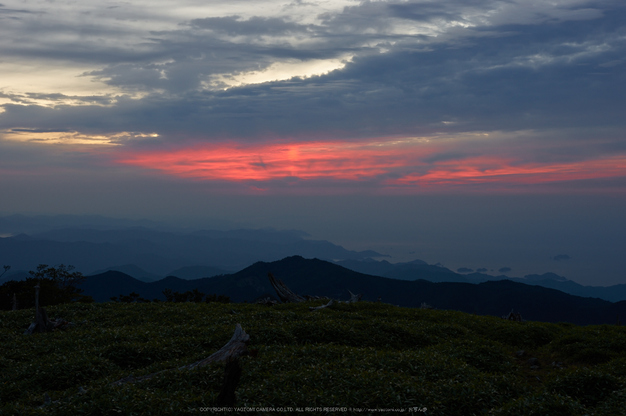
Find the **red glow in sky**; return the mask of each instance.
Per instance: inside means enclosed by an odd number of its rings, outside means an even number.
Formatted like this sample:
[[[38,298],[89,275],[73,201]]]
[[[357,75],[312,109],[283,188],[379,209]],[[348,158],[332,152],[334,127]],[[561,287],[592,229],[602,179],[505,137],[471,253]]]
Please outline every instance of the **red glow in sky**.
[[[395,149],[386,149],[373,145],[365,145],[335,142],[317,142],[311,143],[277,144],[243,147],[227,144],[209,145],[171,151],[159,151],[129,155],[117,161],[120,163],[160,170],[175,176],[208,180],[243,181],[266,181],[292,177],[307,180],[311,180],[327,178],[348,181],[374,177],[406,165],[405,157]]]
[[[550,182],[569,181],[626,176],[626,156],[612,158],[580,162],[562,163],[547,163],[543,164],[535,163],[518,164],[515,160],[493,157],[481,157],[466,159],[461,162],[445,162],[435,163],[426,174],[411,173],[397,180],[387,182],[391,185],[437,185],[452,184],[459,185],[473,183],[499,183],[534,184]]]
[[[432,187],[483,183],[528,184],[626,176],[626,157],[622,156],[584,161],[560,162],[525,162],[509,155],[490,154],[478,156],[469,156],[426,162],[428,156],[446,150],[443,146],[430,143],[384,142],[371,143],[321,142],[266,144],[247,146],[228,144],[201,145],[170,151],[163,150],[128,154],[118,159],[118,163],[158,170],[173,176],[198,180],[243,182],[250,184],[293,178],[307,181],[322,180],[334,180],[343,182],[364,181],[378,182],[378,186],[395,188]]]

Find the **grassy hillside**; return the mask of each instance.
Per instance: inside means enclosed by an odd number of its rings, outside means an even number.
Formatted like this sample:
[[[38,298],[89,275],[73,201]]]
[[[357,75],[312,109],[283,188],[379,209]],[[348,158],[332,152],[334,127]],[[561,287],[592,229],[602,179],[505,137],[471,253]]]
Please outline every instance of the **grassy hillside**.
[[[252,304],[175,304],[171,303],[123,304],[69,304],[48,308],[49,315],[75,322],[76,326],[64,331],[29,336],[21,335],[33,318],[34,310],[0,312],[0,414],[93,415],[203,413],[215,404],[224,373],[224,364],[215,364],[195,371],[169,371],[142,383],[113,386],[109,384],[130,374],[141,375],[185,365],[209,356],[229,340],[238,322],[250,336],[249,349],[258,351],[241,359],[243,371],[237,393],[237,406],[306,408],[317,407],[352,407],[364,409],[415,409],[412,414],[443,415],[623,415],[626,398],[626,328],[615,326],[586,326],[512,321],[457,312],[403,308],[366,302],[309,312],[308,306],[321,304],[313,303],[269,307]]]

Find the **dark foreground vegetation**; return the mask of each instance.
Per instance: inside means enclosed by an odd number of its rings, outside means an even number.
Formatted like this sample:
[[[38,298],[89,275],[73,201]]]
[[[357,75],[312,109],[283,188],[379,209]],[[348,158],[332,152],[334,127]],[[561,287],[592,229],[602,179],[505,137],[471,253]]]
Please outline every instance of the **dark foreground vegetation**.
[[[240,358],[241,374],[237,385],[235,406],[285,408],[323,408],[316,414],[328,414],[323,407],[374,409],[402,409],[405,413],[435,415],[621,415],[626,401],[626,328],[617,325],[587,326],[514,321],[450,311],[404,308],[378,303],[339,304],[313,312],[308,307],[324,304],[324,300],[268,307],[256,304],[192,303],[72,303],[47,307],[48,315],[70,321],[75,325],[53,332],[22,335],[35,316],[33,308],[0,312],[0,414],[91,415],[133,415],[203,413],[215,405],[224,379],[225,363],[218,363],[194,370],[175,370],[209,356],[229,341],[238,322],[250,336],[249,354]],[[168,370],[140,383],[116,385],[111,384],[131,374],[137,376]]]

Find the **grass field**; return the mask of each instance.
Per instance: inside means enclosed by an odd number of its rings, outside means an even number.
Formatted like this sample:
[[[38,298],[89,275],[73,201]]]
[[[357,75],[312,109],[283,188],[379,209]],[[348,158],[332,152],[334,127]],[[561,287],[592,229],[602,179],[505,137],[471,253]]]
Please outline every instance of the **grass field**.
[[[64,331],[28,336],[22,334],[34,317],[34,309],[0,312],[0,413],[8,415],[153,415],[225,413],[214,408],[224,375],[224,363],[185,372],[174,369],[207,357],[228,342],[238,322],[250,336],[248,348],[256,352],[241,359],[243,371],[237,391],[237,407],[255,408],[241,414],[270,413],[312,414],[383,413],[388,409],[419,415],[626,415],[626,327],[617,326],[587,326],[514,321],[449,311],[402,308],[380,303],[345,304],[312,312],[307,307],[319,305],[321,301],[270,307],[252,304],[182,303],[134,303],[66,304],[48,308],[48,315],[72,321],[77,325]],[[111,386],[112,382],[132,374],[136,376],[174,368],[142,383]]]

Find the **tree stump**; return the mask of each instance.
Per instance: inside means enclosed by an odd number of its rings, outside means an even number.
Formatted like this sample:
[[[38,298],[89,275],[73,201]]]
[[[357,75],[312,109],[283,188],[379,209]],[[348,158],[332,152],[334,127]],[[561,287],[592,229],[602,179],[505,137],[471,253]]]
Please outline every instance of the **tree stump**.
[[[56,322],[48,320],[47,314],[44,308],[39,306],[39,293],[40,287],[38,283],[35,287],[35,320],[24,333],[26,335],[30,335],[36,332],[39,333],[52,331],[56,327]]]
[[[522,322],[523,322],[523,319],[520,313],[514,312],[514,310],[510,310],[512,311],[507,315],[502,317],[504,318],[504,319],[513,321]]]
[[[223,384],[220,392],[217,398],[216,402],[216,406],[234,407],[236,398],[235,392],[241,376],[242,370],[238,358],[234,359],[229,359],[226,365]]]

